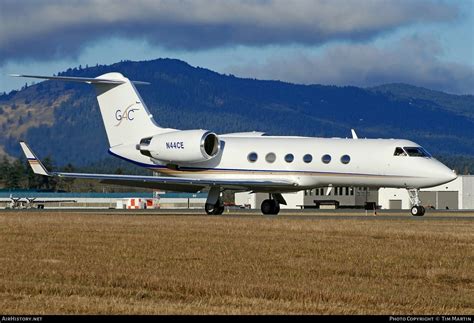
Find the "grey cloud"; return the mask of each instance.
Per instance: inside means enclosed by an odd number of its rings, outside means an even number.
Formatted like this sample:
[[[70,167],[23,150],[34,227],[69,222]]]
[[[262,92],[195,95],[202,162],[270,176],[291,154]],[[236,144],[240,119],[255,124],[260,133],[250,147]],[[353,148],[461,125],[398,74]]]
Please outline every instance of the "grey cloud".
[[[412,36],[400,40],[386,47],[378,47],[373,45],[349,44],[330,46],[320,53],[311,55],[295,52],[292,56],[280,57],[274,57],[260,65],[233,66],[229,68],[229,72],[241,76],[278,80],[306,84],[353,85],[362,87],[373,86],[388,83],[402,82],[451,93],[462,94],[474,94],[474,67],[440,60],[438,56],[442,55],[442,49],[438,41],[431,37]]]
[[[363,1],[349,0],[344,1],[310,0],[264,0],[260,1],[238,0],[231,1],[205,0],[198,1],[186,0],[139,0],[135,1],[105,0],[42,0],[1,0],[0,5],[0,64],[6,61],[28,58],[50,60],[78,55],[83,47],[107,37],[129,37],[145,39],[150,43],[173,49],[203,49],[235,45],[250,45],[293,44],[316,45],[333,40],[365,40],[399,27],[417,23],[450,21],[458,17],[459,9],[450,3],[425,0],[400,0],[396,1],[372,0]]]

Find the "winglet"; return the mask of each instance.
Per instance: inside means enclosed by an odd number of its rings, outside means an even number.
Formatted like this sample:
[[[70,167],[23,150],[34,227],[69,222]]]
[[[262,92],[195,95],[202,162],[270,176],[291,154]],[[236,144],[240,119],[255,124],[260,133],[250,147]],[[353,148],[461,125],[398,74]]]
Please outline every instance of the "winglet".
[[[36,156],[30,148],[24,141],[20,141],[20,145],[27,159],[30,166],[35,174],[43,175],[47,176],[51,176],[51,175],[46,169],[39,159]]]

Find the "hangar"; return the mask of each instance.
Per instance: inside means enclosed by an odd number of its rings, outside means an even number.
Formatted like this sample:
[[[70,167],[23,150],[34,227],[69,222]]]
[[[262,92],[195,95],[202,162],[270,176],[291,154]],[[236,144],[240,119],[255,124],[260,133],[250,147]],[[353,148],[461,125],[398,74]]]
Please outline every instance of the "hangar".
[[[293,193],[282,194],[288,203],[286,206],[281,205],[281,208],[293,209],[304,208],[341,208],[363,208],[367,205],[372,205],[374,204],[383,209],[410,209],[411,205],[407,190],[403,189],[385,188],[377,189],[366,187],[332,187],[331,189],[327,188],[320,188]],[[431,188],[423,189],[420,190],[420,198],[424,206],[434,209],[474,209],[474,175],[461,175],[456,179],[449,183]],[[259,208],[261,203],[264,199],[268,198],[268,194],[262,193],[252,194],[245,192],[235,194],[235,204],[245,206],[249,208]]]
[[[454,181],[438,186],[420,190],[420,198],[424,206],[434,209],[452,209],[457,210],[474,209],[474,175],[459,175]],[[410,209],[410,202],[408,192],[404,189],[382,188],[379,191],[379,205],[384,209]]]

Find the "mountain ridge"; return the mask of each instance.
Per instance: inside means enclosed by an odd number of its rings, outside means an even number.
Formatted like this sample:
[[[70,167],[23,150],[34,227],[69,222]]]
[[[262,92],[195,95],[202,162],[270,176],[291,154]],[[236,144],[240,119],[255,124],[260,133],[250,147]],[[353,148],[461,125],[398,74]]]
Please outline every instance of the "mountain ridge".
[[[383,138],[405,138],[419,143],[436,155],[461,155],[474,156],[474,95],[454,95],[404,84],[387,84],[364,89],[352,86],[302,85],[276,81],[242,78],[218,73],[202,67],[194,67],[182,61],[173,59],[159,59],[139,62],[125,61],[109,65],[100,65],[84,68],[72,68],[57,74],[63,76],[95,77],[108,72],[119,72],[132,80],[151,82],[149,86],[136,86],[159,126],[183,129],[207,129],[220,133],[248,131],[261,131],[277,135],[290,135],[332,137],[349,137],[351,128],[355,128],[360,137]],[[25,87],[21,90],[0,96],[0,129],[4,135],[0,138],[0,150],[15,157],[20,155],[18,140],[26,140],[41,155],[51,155],[62,165],[70,162],[81,165],[107,158],[108,147],[94,91],[89,85],[54,81],[46,81]]]

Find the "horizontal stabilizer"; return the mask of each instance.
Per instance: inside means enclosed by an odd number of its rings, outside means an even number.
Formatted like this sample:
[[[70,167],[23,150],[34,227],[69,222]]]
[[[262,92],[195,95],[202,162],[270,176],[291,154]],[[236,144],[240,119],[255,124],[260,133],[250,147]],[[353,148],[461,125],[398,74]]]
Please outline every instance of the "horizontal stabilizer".
[[[35,78],[52,80],[69,81],[78,82],[82,82],[92,84],[122,84],[126,82],[125,80],[115,79],[93,78],[76,77],[62,76],[46,76],[32,75],[14,74],[10,74],[10,76],[16,77]],[[131,81],[132,83],[137,84],[142,84],[146,85],[151,84],[147,82],[137,81]]]

